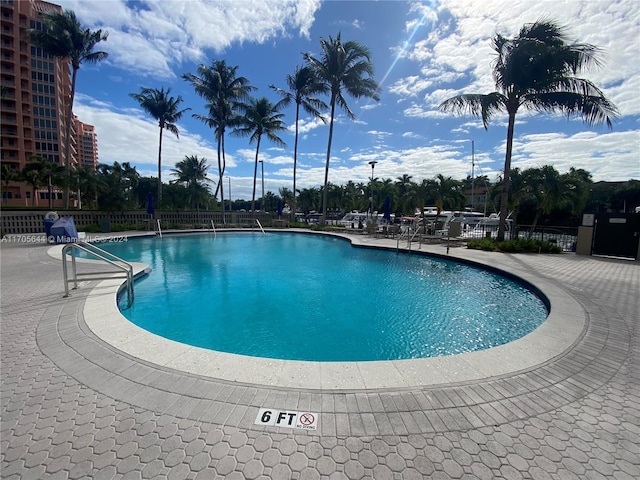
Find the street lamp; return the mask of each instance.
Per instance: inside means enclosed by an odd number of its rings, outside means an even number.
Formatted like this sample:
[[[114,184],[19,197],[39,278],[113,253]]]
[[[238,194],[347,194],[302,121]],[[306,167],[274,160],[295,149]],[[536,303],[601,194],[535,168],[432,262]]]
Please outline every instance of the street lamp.
[[[374,171],[375,165],[378,161],[370,161],[369,164],[370,164],[372,169],[371,180],[371,187],[370,206],[370,215],[373,216],[373,191]]]
[[[261,165],[261,179],[262,187],[261,206],[261,211],[264,211],[264,161],[262,160],[258,160]]]

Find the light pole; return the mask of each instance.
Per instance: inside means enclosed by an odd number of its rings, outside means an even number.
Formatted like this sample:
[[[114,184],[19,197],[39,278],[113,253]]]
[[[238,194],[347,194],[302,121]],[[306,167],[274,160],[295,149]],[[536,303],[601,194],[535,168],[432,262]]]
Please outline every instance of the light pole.
[[[262,187],[261,206],[261,211],[264,211],[264,161],[262,160],[258,160],[261,165],[261,181]]]
[[[374,173],[375,163],[376,165],[377,161],[370,161],[369,164],[370,164],[372,169],[371,180],[371,186],[370,207],[370,215],[373,216],[373,191]]]

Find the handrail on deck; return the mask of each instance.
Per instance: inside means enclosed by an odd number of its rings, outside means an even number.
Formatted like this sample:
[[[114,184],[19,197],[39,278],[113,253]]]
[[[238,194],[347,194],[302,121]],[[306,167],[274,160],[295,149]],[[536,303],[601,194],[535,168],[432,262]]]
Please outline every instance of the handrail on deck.
[[[212,221],[211,219],[211,224],[214,235],[214,237],[217,237],[217,234],[216,229],[214,223],[213,219]]]
[[[265,231],[262,226],[259,220],[260,219],[255,219],[255,220],[260,228],[260,229],[264,235],[265,233],[266,235]]]
[[[81,241],[67,244],[62,248],[63,274],[65,293],[64,297],[69,297],[69,283],[74,282],[73,290],[78,288],[78,277],[90,277],[93,279],[112,279],[123,278],[126,280],[127,302],[127,309],[131,306],[134,300],[133,281],[133,265],[118,257],[89,243]],[[82,251],[93,257],[118,269],[119,270],[113,271],[78,273],[76,266],[76,251]],[[69,279],[68,271],[67,258],[67,253],[70,253],[72,266],[72,272],[73,278]],[[116,274],[125,272],[125,276],[105,276],[108,274]]]
[[[158,234],[161,239],[162,237],[162,233],[161,228],[160,219],[155,220],[157,221]]]

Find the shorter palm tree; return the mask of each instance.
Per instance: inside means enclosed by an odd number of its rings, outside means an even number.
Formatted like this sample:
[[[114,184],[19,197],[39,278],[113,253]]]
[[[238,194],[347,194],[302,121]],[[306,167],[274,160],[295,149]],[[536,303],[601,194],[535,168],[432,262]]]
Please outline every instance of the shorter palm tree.
[[[272,104],[266,97],[258,99],[253,98],[245,105],[241,107],[244,111],[244,115],[238,119],[241,125],[233,131],[234,136],[250,136],[250,143],[256,142],[256,149],[254,169],[253,189],[251,211],[255,212],[255,201],[258,161],[259,152],[262,136],[264,135],[273,143],[279,146],[285,146],[284,142],[277,134],[287,129],[282,119],[284,115],[278,111],[284,106],[282,101]]]
[[[191,155],[176,163],[175,168],[171,169],[172,173],[176,178],[175,182],[184,184],[188,193],[188,204],[192,207],[195,205],[199,207],[202,193],[208,191],[208,183],[213,181],[206,176],[210,167],[207,163],[207,158],[200,158],[196,155]]]
[[[131,93],[130,96],[138,101],[141,107],[149,114],[158,121],[160,131],[159,136],[158,159],[158,183],[157,190],[158,202],[162,201],[162,187],[161,174],[162,156],[161,158],[163,130],[165,129],[174,134],[179,138],[179,132],[175,123],[178,122],[186,111],[190,110],[190,108],[180,110],[180,105],[182,101],[181,95],[176,98],[169,96],[171,89],[167,88],[165,92],[164,88],[159,89],[141,88],[140,93]]]
[[[11,167],[10,164],[2,163],[1,169],[2,183],[4,184],[3,201],[6,203],[8,200],[8,196],[7,192],[9,187],[9,183],[13,181],[19,181],[21,177],[19,171]]]
[[[321,110],[326,110],[328,107],[323,101],[315,97],[316,94],[327,92],[327,86],[322,82],[318,78],[310,67],[306,66],[302,67],[296,67],[294,74],[285,76],[288,90],[284,90],[273,85],[269,86],[274,90],[283,98],[283,106],[287,106],[293,101],[296,105],[295,131],[294,150],[293,181],[292,218],[295,218],[296,206],[296,200],[295,196],[296,188],[297,158],[298,146],[300,106],[314,118],[319,118],[326,124],[326,120],[320,113]]]

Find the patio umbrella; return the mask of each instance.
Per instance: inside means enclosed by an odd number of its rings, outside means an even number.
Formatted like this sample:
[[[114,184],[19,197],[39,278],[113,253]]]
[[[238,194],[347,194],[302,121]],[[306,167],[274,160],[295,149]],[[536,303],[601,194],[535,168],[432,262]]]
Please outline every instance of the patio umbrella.
[[[389,222],[391,221],[391,218],[390,213],[391,215],[390,197],[386,195],[385,201],[383,218]]]
[[[282,200],[280,199],[278,199],[277,214],[279,219],[282,215],[283,211]]]
[[[147,213],[153,216],[155,212],[154,213],[153,199],[152,194],[150,191],[147,196],[147,202],[148,204],[147,209]]]

